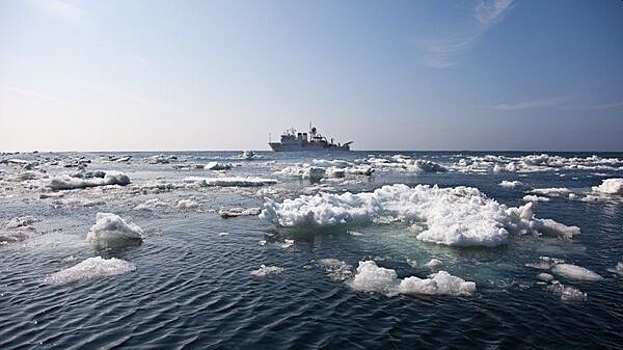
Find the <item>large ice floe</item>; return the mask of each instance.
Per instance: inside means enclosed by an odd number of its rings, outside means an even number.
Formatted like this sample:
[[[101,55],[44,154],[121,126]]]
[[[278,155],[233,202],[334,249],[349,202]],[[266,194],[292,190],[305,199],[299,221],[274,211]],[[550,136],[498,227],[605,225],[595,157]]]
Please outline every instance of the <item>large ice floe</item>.
[[[34,235],[38,231],[31,225],[39,220],[31,216],[25,216],[21,217],[17,217],[10,220],[6,225],[0,226],[0,244],[12,243],[24,240]]]
[[[133,271],[137,268],[135,265],[127,261],[115,258],[105,259],[98,256],[89,258],[72,267],[59,271],[48,276],[44,279],[44,283],[54,285],[61,285],[79,281],[117,275]]]
[[[490,247],[506,244],[510,234],[529,234],[571,238],[581,232],[578,227],[565,225],[550,219],[536,219],[532,211],[532,202],[519,207],[508,207],[488,197],[477,189],[469,187],[441,188],[437,186],[419,185],[412,188],[402,184],[384,186],[372,192],[334,194],[322,192],[312,196],[304,195],[294,199],[287,199],[280,203],[267,198],[260,217],[281,227],[302,228],[317,228],[398,221],[408,223],[416,233],[419,240],[453,246],[485,246]]]
[[[141,243],[143,239],[143,230],[137,225],[131,222],[127,222],[118,215],[111,213],[97,213],[96,218],[96,222],[90,229],[86,237],[87,241],[97,248],[121,248],[127,246],[137,245]]]
[[[472,295],[476,290],[476,285],[474,282],[466,281],[445,271],[440,271],[432,274],[425,278],[421,278],[414,276],[407,277],[403,279],[399,278],[395,270],[386,268],[380,267],[373,261],[360,261],[355,274],[353,278],[346,281],[346,284],[352,288],[359,291],[384,293],[389,295],[396,294],[450,295]]]
[[[255,177],[216,177],[212,178],[202,177],[188,177],[184,179],[184,183],[195,184],[202,187],[214,186],[227,187],[253,187],[276,184],[278,181],[274,179],[261,178]]]
[[[91,173],[87,176],[74,174],[75,175],[70,175],[66,174],[51,178],[46,186],[53,190],[66,190],[101,186],[112,185],[119,185],[124,186],[130,184],[130,178],[124,173],[116,171],[109,171],[107,172],[99,172]]]
[[[623,178],[612,178],[603,180],[601,185],[592,187],[593,191],[598,193],[610,195],[623,195]]]

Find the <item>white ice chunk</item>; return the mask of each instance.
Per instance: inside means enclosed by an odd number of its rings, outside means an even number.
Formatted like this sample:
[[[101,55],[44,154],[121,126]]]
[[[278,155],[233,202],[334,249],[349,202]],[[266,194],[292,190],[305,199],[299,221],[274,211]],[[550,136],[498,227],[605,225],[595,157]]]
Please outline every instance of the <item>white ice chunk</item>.
[[[466,281],[458,277],[452,275],[445,271],[439,271],[439,272],[432,274],[427,278],[423,279],[413,276],[406,278],[401,282],[399,287],[401,293],[406,294],[446,295],[470,295],[474,293],[476,289],[476,285],[474,282]]]
[[[64,190],[84,188],[101,186],[112,185],[119,185],[124,186],[130,183],[129,177],[125,173],[114,171],[108,171],[103,178],[98,177],[86,178],[73,177],[65,174],[60,176],[51,178],[47,186],[53,190]]]
[[[574,302],[581,301],[585,301],[587,298],[587,294],[578,289],[574,287],[565,286],[558,281],[554,280],[550,286],[549,285],[547,289],[551,291],[560,297],[562,301]]]
[[[133,208],[136,210],[155,210],[160,207],[168,207],[168,203],[164,202],[157,198],[151,198],[145,202],[138,205]]]
[[[554,278],[554,276],[548,273],[542,272],[537,275],[537,279],[546,282],[551,282]]]
[[[523,185],[523,183],[519,181],[511,181],[503,180],[499,185],[499,186],[512,189]]]
[[[445,271],[440,271],[422,279],[415,276],[411,276],[404,279],[397,278],[397,274],[394,270],[377,266],[374,261],[360,261],[354,278],[346,283],[352,288],[359,291],[374,292],[378,292],[390,295],[398,293],[405,294],[448,295],[470,295],[474,293],[476,289],[476,284],[452,275]]]
[[[417,236],[419,240],[441,244],[464,246],[497,246],[506,243],[510,233],[521,234],[528,233],[537,234],[554,234],[571,237],[579,232],[579,228],[566,226],[551,220],[540,220],[533,217],[531,202],[519,208],[509,208],[486,196],[477,189],[468,187],[442,188],[419,185],[413,188],[403,185],[397,184],[384,186],[370,193],[353,194],[348,192],[340,194],[322,193],[311,196],[304,195],[294,199],[287,199],[280,203],[267,198],[260,217],[277,225],[285,227],[324,227],[394,221],[404,221],[424,229]]]
[[[623,178],[612,178],[603,180],[601,185],[592,187],[592,190],[595,192],[612,195],[623,195]]]
[[[179,200],[175,207],[178,209],[183,210],[192,210],[198,208],[198,203],[197,203],[191,199],[181,199],[183,200]]]
[[[33,224],[34,223],[38,222],[39,220],[32,216],[27,215],[29,216],[16,217],[12,219],[6,224],[6,228],[11,229],[17,228],[20,227],[25,227]]]
[[[226,170],[231,169],[231,164],[226,163],[222,163],[214,161],[212,162],[210,162],[203,167],[207,170]]]
[[[284,269],[280,267],[274,266],[266,266],[262,264],[259,269],[251,272],[250,274],[255,277],[264,278],[270,275],[275,275],[280,274],[282,273]]]
[[[117,275],[133,271],[137,268],[135,265],[129,262],[116,258],[104,259],[98,256],[89,258],[74,266],[52,274],[44,279],[44,283],[48,284],[57,285],[67,284],[78,281]]]
[[[441,260],[433,258],[427,263],[424,265],[430,268],[437,268],[443,265],[443,263]]]
[[[557,275],[571,280],[586,281],[599,281],[603,279],[603,277],[596,273],[588,269],[578,266],[570,264],[558,264],[552,268],[551,272]]]
[[[261,210],[260,208],[231,208],[229,209],[223,209],[219,210],[219,215],[224,218],[236,217],[241,216],[256,216],[260,214]]]
[[[550,200],[550,198],[549,197],[545,197],[534,195],[526,195],[521,199],[526,202],[549,202]]]
[[[284,243],[280,246],[283,248],[289,248],[293,246],[295,242],[294,240],[288,239],[284,239]]]
[[[272,179],[249,177],[222,177],[216,178],[194,177],[188,177],[184,179],[184,182],[189,183],[193,183],[197,184],[202,187],[211,186],[234,187],[252,187],[277,184],[277,180]]]
[[[142,243],[143,237],[143,231],[140,227],[133,223],[124,221],[124,219],[117,215],[112,213],[97,213],[96,218],[96,222],[90,229],[87,235],[86,240],[98,247],[112,247]]]
[[[354,289],[359,291],[374,292],[389,293],[395,291],[400,283],[398,280],[397,274],[394,270],[381,267],[378,267],[374,261],[360,261],[356,271],[356,275],[349,284]]]
[[[571,194],[571,190],[567,188],[536,188],[538,189],[533,189],[531,192],[535,194],[538,194],[546,196],[555,197],[567,197],[570,192]]]

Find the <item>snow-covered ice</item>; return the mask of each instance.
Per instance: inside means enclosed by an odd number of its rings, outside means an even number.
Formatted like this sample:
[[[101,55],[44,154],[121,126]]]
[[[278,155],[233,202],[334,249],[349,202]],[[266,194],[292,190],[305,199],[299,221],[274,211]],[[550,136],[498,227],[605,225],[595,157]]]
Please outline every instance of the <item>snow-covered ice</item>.
[[[254,177],[217,177],[213,178],[201,177],[188,177],[184,179],[184,182],[198,185],[203,187],[210,186],[237,187],[252,187],[276,184],[278,181],[274,179],[270,179]]]
[[[73,176],[66,174],[51,178],[46,186],[53,190],[64,190],[84,188],[111,185],[119,185],[124,186],[130,184],[130,179],[125,173],[114,171],[110,171],[105,173],[103,177],[96,177],[98,176],[84,178]]]
[[[106,259],[98,256],[89,258],[76,265],[66,269],[59,271],[48,276],[44,280],[44,284],[61,285],[83,280],[117,275],[133,271],[136,269],[136,265],[121,259],[114,258]]]
[[[254,277],[264,278],[270,275],[275,275],[280,274],[282,273],[284,269],[280,267],[274,266],[267,266],[263,264],[262,264],[259,269],[251,272],[250,275]]]
[[[623,178],[612,178],[603,180],[601,185],[592,187],[592,190],[599,193],[611,195],[623,195]]]
[[[332,194],[322,192],[312,196],[304,195],[294,199],[287,199],[280,203],[267,198],[260,217],[282,227],[325,227],[400,221],[414,225],[419,240],[447,245],[470,246],[496,246],[507,243],[509,234],[555,235],[570,238],[579,233],[579,228],[565,225],[549,219],[540,220],[534,217],[532,210],[532,202],[520,207],[507,207],[488,197],[477,189],[468,187],[442,188],[435,186],[421,185],[411,188],[405,185],[397,184],[384,186],[372,192]]]
[[[352,288],[359,291],[384,293],[390,295],[399,293],[404,294],[447,295],[470,295],[474,293],[476,289],[476,285],[474,282],[466,281],[445,271],[441,271],[432,274],[425,278],[421,278],[414,276],[407,277],[403,279],[399,278],[395,270],[386,268],[380,267],[373,261],[360,261],[354,277],[346,282]]]
[[[583,281],[599,281],[603,279],[602,276],[590,270],[583,267],[570,264],[558,264],[553,267],[551,271],[555,274],[570,280]]]
[[[128,222],[116,214],[110,213],[97,213],[96,218],[96,222],[90,229],[87,235],[86,240],[97,247],[119,247],[127,245],[133,245],[141,243],[143,239],[143,230],[137,225],[131,222]]]

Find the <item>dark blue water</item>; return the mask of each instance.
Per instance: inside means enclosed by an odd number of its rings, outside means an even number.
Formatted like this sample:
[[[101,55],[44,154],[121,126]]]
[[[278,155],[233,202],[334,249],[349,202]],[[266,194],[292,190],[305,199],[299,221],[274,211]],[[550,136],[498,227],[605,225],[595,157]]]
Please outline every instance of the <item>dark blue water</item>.
[[[454,348],[501,349],[620,348],[623,343],[623,273],[616,265],[623,261],[623,201],[620,195],[598,195],[592,189],[605,179],[623,177],[623,154],[583,153],[548,153],[548,160],[535,164],[529,153],[409,152],[358,152],[327,154],[289,154],[258,152],[252,160],[238,159],[242,152],[190,152],[164,153],[160,160],[151,157],[162,153],[99,153],[2,155],[0,162],[0,237],[15,237],[16,230],[26,230],[23,238],[7,240],[0,246],[0,349],[85,349],[89,348],[192,349],[377,349]],[[546,196],[549,200],[534,203],[534,216],[580,227],[581,233],[573,239],[527,235],[511,236],[507,244],[494,247],[454,247],[419,241],[407,223],[397,222],[288,230],[253,215],[222,219],[218,212],[224,208],[261,208],[267,199],[281,200],[317,193],[360,193],[396,183],[412,186],[427,184],[443,188],[470,186],[509,208],[525,204],[523,197],[535,189],[566,188],[573,196]],[[423,278],[435,271],[425,264],[434,258],[443,262],[441,269],[477,285],[472,295],[434,295],[369,292],[353,289],[345,276],[336,276],[322,261],[330,258],[344,262],[342,267],[353,273],[361,260],[374,260],[378,266],[395,270],[399,278],[414,276]],[[98,250],[84,240],[99,212],[114,213],[143,228],[144,243],[119,249]],[[98,186],[58,192],[50,191],[46,185],[53,176],[95,170],[120,170],[133,180],[126,186]],[[287,167],[303,168],[316,159],[346,161],[375,168],[371,176],[361,175],[314,179],[285,177],[277,173]],[[46,283],[46,278],[96,256],[121,259],[135,265],[135,270],[105,277],[85,270],[78,280],[56,284]],[[581,298],[564,298],[551,284],[536,277],[540,272],[552,272],[534,267],[546,258],[589,269],[604,278],[595,282],[553,275],[556,281],[585,295]],[[259,186],[200,186],[188,181],[189,177],[278,179],[278,184]],[[418,171],[392,158],[398,153],[412,160],[430,160],[446,168],[445,172]],[[8,227],[12,218],[33,216],[31,229]],[[231,164],[231,169],[215,172],[196,167],[214,161]],[[281,272],[262,277],[251,275],[263,265],[282,268]],[[10,159],[24,159],[34,164],[29,170],[6,161]],[[145,210],[136,207],[155,198],[164,204]],[[84,170],[77,167],[73,160],[83,157],[91,161]],[[521,181],[514,189],[500,186],[502,181]],[[196,205],[189,208],[178,206],[179,200],[190,200]],[[109,161],[130,154],[128,162]],[[373,158],[385,158],[388,164],[373,162]],[[516,165],[512,170],[499,170],[509,164]]]

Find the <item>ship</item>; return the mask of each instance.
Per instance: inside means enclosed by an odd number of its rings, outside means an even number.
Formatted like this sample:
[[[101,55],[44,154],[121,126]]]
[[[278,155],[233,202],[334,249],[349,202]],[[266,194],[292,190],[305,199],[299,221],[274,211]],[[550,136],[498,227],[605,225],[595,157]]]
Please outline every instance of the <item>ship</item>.
[[[279,142],[273,142],[269,140],[269,145],[273,151],[278,152],[307,151],[350,151],[350,146],[354,141],[350,141],[343,144],[335,143],[333,137],[329,140],[324,136],[318,132],[317,128],[310,125],[310,129],[308,133],[303,133],[299,132],[293,127],[285,131],[281,136]]]

